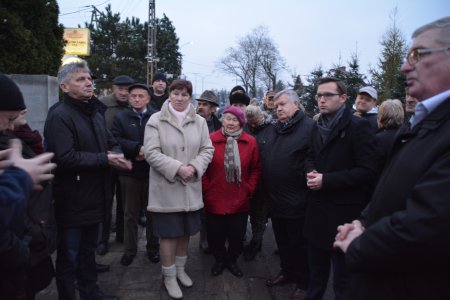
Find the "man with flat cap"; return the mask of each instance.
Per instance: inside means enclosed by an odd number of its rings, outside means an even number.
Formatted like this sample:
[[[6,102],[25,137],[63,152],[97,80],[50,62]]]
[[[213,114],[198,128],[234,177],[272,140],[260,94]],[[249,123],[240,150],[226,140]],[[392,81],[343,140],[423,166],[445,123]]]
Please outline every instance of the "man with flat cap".
[[[156,110],[150,107],[150,93],[149,88],[144,84],[136,83],[129,86],[129,100],[130,108],[115,114],[111,131],[121,146],[126,158],[131,160],[132,164],[132,171],[119,171],[119,176],[122,192],[122,197],[124,212],[124,238],[124,253],[121,259],[120,263],[125,266],[130,265],[137,253],[138,237],[138,222],[140,211],[146,208],[149,191],[149,166],[144,157],[143,143],[145,126],[149,118]],[[159,242],[157,237],[153,234],[152,221],[149,213],[147,212],[146,232],[147,244],[147,256],[150,261],[154,263],[159,262]]]
[[[150,104],[150,106],[158,111],[160,111],[163,104],[168,98],[169,96],[166,89],[167,87],[167,78],[165,74],[163,73],[156,73],[153,77],[152,79],[152,83],[150,89],[150,95],[152,100]]]
[[[200,96],[197,100],[197,113],[204,118],[207,122],[209,133],[212,133],[222,127],[222,125],[215,113],[219,105],[219,101],[217,96],[214,92],[209,90],[205,90]],[[201,218],[201,225],[199,246],[201,250],[205,253],[210,253],[207,240],[206,225],[206,216],[202,209]]]
[[[119,75],[113,79],[112,89],[113,93],[100,99],[107,107],[105,114],[106,125],[109,130],[111,130],[114,117],[117,113],[128,109],[128,87],[134,83],[134,79],[126,75]],[[122,204],[120,185],[117,172],[113,171],[113,182],[112,186],[113,190],[113,196],[115,195],[117,204],[116,209],[116,241],[123,242],[124,238],[124,226],[123,217],[124,219]],[[105,217],[105,222],[103,223],[102,232],[99,245],[97,249],[97,254],[102,255],[106,254],[108,251],[108,243],[111,225],[112,205],[111,206],[111,211],[108,211]]]

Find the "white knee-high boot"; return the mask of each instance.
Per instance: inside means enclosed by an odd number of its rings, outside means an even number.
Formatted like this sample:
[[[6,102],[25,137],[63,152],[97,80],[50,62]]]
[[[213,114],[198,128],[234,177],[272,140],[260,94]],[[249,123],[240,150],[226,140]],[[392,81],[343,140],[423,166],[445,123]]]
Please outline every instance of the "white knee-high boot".
[[[177,274],[175,265],[170,265],[172,266],[166,267],[162,266],[162,271],[164,284],[170,297],[171,297],[175,299],[181,299],[183,296],[182,292],[179,286],[176,277],[177,279]]]
[[[187,256],[176,256],[175,259],[176,271],[176,275],[181,284],[186,287],[192,287],[193,283],[193,282],[190,277],[186,274],[185,269],[185,265],[187,260]]]

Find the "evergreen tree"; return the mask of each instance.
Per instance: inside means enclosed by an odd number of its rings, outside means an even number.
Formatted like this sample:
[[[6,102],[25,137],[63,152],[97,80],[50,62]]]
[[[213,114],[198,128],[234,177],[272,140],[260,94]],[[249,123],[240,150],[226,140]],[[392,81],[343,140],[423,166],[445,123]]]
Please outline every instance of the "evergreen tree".
[[[321,66],[318,66],[312,71],[308,77],[307,82],[308,84],[304,86],[304,93],[300,97],[300,102],[304,107],[307,114],[312,117],[319,112],[317,104],[315,97],[317,90],[318,83],[323,76],[324,76],[324,72]]]
[[[156,42],[157,56],[159,60],[157,66],[159,71],[174,75],[174,78],[178,77],[181,73],[182,61],[182,56],[179,50],[179,39],[176,34],[175,28],[169,18],[164,14],[162,19],[157,19],[157,30],[156,34],[157,44]]]
[[[347,104],[351,107],[354,103],[359,89],[366,85],[365,80],[365,76],[359,72],[359,61],[358,57],[356,53],[353,53],[350,60],[348,63],[349,69],[346,73],[344,82],[346,83],[347,89],[347,93],[348,97],[347,100]]]
[[[369,70],[372,76],[372,80],[371,84],[378,90],[378,102],[380,103],[389,98],[393,98],[404,99],[405,95],[405,85],[406,79],[400,70],[403,61],[406,55],[406,41],[403,34],[396,24],[396,16],[397,10],[394,8],[393,16],[393,20],[392,24],[384,35],[380,43],[382,44],[383,49],[376,68]]]
[[[101,78],[97,83],[98,87],[101,89],[109,86],[113,78],[124,73],[117,69],[117,50],[119,38],[120,27],[120,14],[114,14],[111,9],[111,5],[107,5],[105,13],[101,14],[97,20],[96,27],[91,23],[90,25],[86,23],[86,25],[91,31],[91,55],[86,58],[90,68],[94,75]],[[135,80],[139,80],[137,77]]]
[[[299,96],[299,97],[303,94],[304,88],[303,81],[302,83],[301,76],[299,75],[292,75],[293,80],[294,82],[293,84],[289,84],[289,88],[290,86]]]
[[[94,28],[94,24],[85,25],[91,29],[91,56],[86,58],[93,73],[101,79],[96,82],[99,89],[109,88],[114,77],[121,75],[129,75],[138,82],[145,83],[147,76],[147,62],[146,58],[147,53],[148,23],[141,23],[138,18],[127,18],[121,22],[120,14],[112,12],[110,4],[105,9],[105,13],[101,14]],[[158,69],[159,71],[172,74],[179,76],[181,69],[181,55],[178,51],[178,39],[171,21],[164,15],[163,20],[157,20],[157,57],[159,58]]]
[[[46,74],[55,76],[60,65],[63,54],[64,43],[63,38],[63,26],[58,23],[59,8],[56,0],[15,1],[13,0],[2,0],[0,11],[0,48],[0,71],[6,73],[33,74]]]

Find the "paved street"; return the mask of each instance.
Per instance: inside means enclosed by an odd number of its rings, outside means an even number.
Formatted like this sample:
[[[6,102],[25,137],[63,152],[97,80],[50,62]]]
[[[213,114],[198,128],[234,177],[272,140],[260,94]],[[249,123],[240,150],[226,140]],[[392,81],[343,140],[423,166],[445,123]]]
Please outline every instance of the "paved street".
[[[184,299],[199,299],[204,300],[217,299],[228,299],[232,300],[247,299],[255,300],[282,299],[288,299],[295,288],[294,284],[273,288],[266,287],[265,283],[266,279],[277,274],[279,270],[279,256],[273,253],[276,247],[270,222],[265,234],[263,249],[258,255],[255,261],[245,262],[240,258],[239,263],[244,273],[244,278],[236,278],[226,269],[222,275],[216,277],[210,276],[210,269],[214,260],[212,256],[204,254],[199,250],[198,243],[199,235],[194,236],[191,240],[189,250],[189,257],[187,265],[187,272],[194,281],[194,286],[189,289],[183,288]],[[99,286],[105,293],[119,296],[121,300],[137,300],[170,299],[163,287],[160,264],[153,264],[145,257],[145,230],[140,226],[139,252],[132,264],[126,268],[119,263],[122,253],[122,244],[115,242],[113,232],[110,239],[110,251],[103,257],[97,255],[97,262],[109,264],[111,268],[110,272],[99,274]],[[50,286],[36,297],[37,300],[57,300],[57,294],[54,281]],[[333,298],[328,290],[324,300]],[[249,231],[247,236],[251,236]]]

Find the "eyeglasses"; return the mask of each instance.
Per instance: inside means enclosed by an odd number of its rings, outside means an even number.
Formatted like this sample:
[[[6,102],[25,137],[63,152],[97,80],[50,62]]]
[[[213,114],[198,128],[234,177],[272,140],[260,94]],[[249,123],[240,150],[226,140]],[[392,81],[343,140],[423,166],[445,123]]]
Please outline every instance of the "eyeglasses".
[[[316,94],[315,96],[315,100],[318,101],[319,101],[323,96],[325,100],[329,100],[334,96],[339,96],[343,94],[335,93],[325,93],[323,94]]]
[[[414,65],[419,62],[422,58],[422,57],[433,53],[437,53],[446,51],[450,50],[450,46],[449,48],[432,48],[428,49],[424,48],[417,48],[412,50],[408,53],[406,58],[407,62],[411,65]]]

